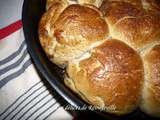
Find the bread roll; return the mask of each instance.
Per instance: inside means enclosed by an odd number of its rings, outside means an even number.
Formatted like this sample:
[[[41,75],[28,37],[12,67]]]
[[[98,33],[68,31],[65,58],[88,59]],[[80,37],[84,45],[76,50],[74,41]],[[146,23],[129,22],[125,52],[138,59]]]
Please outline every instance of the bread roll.
[[[140,107],[142,111],[149,115],[156,117],[160,117],[160,42],[160,0],[47,0],[47,10],[42,17],[39,24],[39,36],[42,47],[51,61],[61,67],[66,69],[64,80],[65,84],[73,91],[79,95],[83,99],[90,104],[101,108],[105,111],[117,115],[127,114]]]
[[[108,36],[108,27],[104,19],[103,20],[100,12],[99,12],[97,8],[90,6],[83,6],[76,4],[71,5],[66,8],[62,13],[62,11],[65,7],[65,5],[59,3],[59,7],[57,4],[55,8],[54,6],[42,17],[39,28],[40,40],[42,46],[46,52],[50,59],[52,61],[62,67],[66,65],[68,61],[81,57],[84,53],[88,51],[94,47],[102,43]]]
[[[105,1],[100,8],[101,10],[104,14],[109,27],[110,33],[112,37],[117,39],[121,40],[129,45],[133,48],[139,51],[140,51],[146,46],[154,42],[155,42],[159,41],[160,35],[160,12],[156,11],[153,12],[152,9],[146,8],[147,7],[143,8],[145,6],[139,7],[138,6],[128,3],[130,2],[121,2],[113,1],[111,2]]]
[[[67,74],[68,74],[67,78],[65,79],[68,86],[71,86],[68,84],[74,84],[71,88],[79,94],[86,100],[90,103],[101,107],[106,107],[106,111],[113,113],[119,114],[123,114],[128,113],[133,110],[138,106],[140,98],[141,86],[143,82],[143,65],[140,56],[134,50],[124,43],[121,42],[117,40],[107,40],[107,41],[94,49],[92,49],[90,57],[84,60],[78,61],[71,61],[68,66],[67,70]]]
[[[160,44],[152,47],[147,52],[143,53],[143,58],[145,74],[145,81],[143,87],[143,91],[141,105],[142,110],[151,115],[154,116],[160,117]]]

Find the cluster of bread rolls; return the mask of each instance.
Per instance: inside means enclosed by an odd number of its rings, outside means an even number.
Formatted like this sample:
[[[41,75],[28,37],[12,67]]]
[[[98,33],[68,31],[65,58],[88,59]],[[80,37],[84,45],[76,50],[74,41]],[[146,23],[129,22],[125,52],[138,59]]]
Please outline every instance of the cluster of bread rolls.
[[[159,0],[48,0],[46,10],[40,21],[39,28],[39,34],[40,42],[49,59],[57,65],[66,69],[66,74],[64,80],[66,85],[76,93],[82,97],[86,102],[99,107],[106,108],[104,111],[118,115],[130,113],[138,107],[143,111],[151,116],[160,117],[160,4]]]

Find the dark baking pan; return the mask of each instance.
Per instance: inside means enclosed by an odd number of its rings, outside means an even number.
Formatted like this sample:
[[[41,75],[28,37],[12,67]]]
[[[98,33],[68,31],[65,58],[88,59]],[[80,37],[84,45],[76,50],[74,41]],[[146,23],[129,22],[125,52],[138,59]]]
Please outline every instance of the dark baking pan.
[[[23,28],[26,42],[28,47],[28,50],[38,71],[40,72],[45,79],[50,84],[52,88],[50,89],[53,89],[58,92],[59,95],[68,102],[68,104],[72,105],[72,106],[77,108],[87,104],[75,94],[70,90],[66,87],[63,80],[64,70],[63,70],[59,68],[54,64],[49,61],[40,45],[38,37],[38,24],[41,17],[45,10],[46,1],[44,0],[24,0],[22,18],[23,24]],[[90,116],[94,116],[94,118],[98,118],[101,119],[101,118],[109,120],[139,120],[143,119],[144,120],[149,119],[153,119],[148,116],[140,111],[139,108],[138,109],[131,113],[127,115],[121,116],[121,117],[102,112],[98,111],[92,111],[86,110],[88,111],[77,111],[77,114],[81,114]]]

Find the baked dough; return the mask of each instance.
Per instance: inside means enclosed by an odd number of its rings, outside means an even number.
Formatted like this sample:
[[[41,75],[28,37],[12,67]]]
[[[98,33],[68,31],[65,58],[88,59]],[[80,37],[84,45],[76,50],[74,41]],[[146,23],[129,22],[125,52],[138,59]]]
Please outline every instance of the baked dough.
[[[66,72],[64,80],[66,85],[88,103],[103,108],[107,112],[119,115],[130,113],[138,107],[140,107],[142,111],[152,116],[160,117],[160,0],[47,0],[46,11],[42,17],[39,24],[39,34],[40,42],[49,59],[60,67],[65,68]]]

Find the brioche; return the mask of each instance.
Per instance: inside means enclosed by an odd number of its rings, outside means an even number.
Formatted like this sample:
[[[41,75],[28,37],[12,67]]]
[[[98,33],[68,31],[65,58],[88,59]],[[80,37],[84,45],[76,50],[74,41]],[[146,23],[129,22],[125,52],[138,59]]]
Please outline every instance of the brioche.
[[[64,81],[66,85],[88,103],[98,107],[103,108],[106,112],[118,115],[127,114],[133,111],[138,107],[140,107],[142,111],[149,115],[156,117],[160,117],[160,41],[160,0],[47,0],[46,11],[42,17],[39,24],[39,37],[41,45],[49,59],[58,66],[66,70]]]

